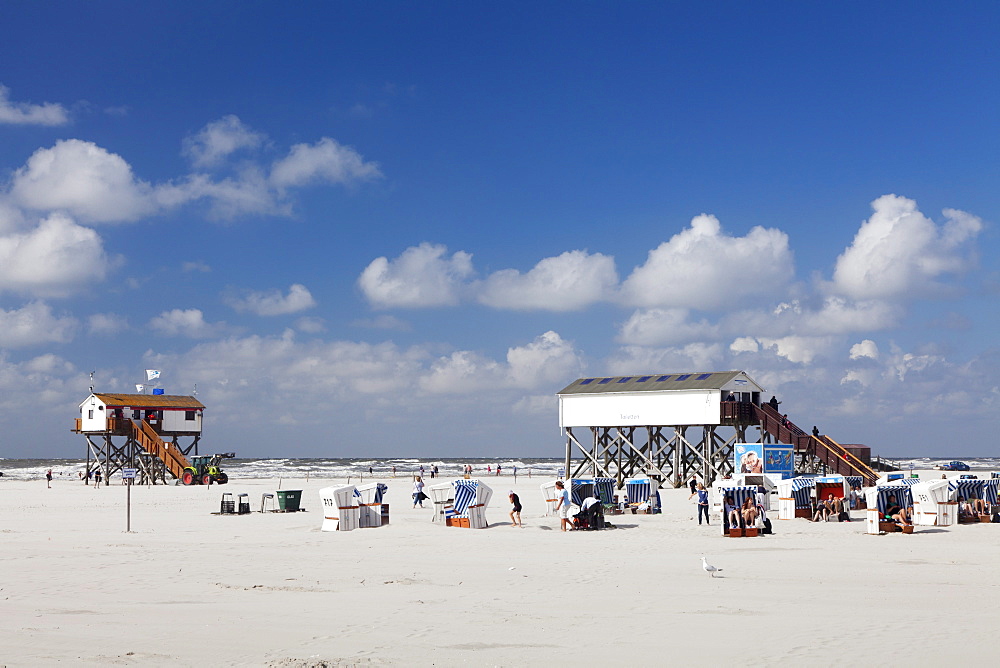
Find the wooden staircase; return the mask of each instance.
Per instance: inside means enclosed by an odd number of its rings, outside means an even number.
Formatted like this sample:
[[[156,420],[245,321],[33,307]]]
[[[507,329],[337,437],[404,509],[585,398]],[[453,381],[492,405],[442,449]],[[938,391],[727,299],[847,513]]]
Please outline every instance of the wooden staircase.
[[[176,479],[180,479],[184,471],[190,464],[182,452],[176,447],[164,442],[147,421],[131,419],[132,437],[144,450],[164,463],[166,469]]]
[[[754,406],[756,417],[762,429],[775,438],[777,442],[792,444],[797,453],[805,453],[825,465],[827,469],[836,474],[856,476],[862,476],[866,486],[873,485],[879,476],[870,466],[864,463],[841,445],[828,436],[823,435],[815,436],[804,432],[791,422],[783,419],[770,405]]]

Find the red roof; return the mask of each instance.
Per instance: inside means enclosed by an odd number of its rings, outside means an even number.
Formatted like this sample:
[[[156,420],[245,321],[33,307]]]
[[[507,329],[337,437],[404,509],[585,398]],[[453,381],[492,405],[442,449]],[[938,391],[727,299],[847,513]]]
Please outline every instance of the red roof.
[[[113,408],[124,407],[161,408],[204,409],[204,405],[194,397],[177,395],[122,394],[116,393],[95,393],[94,395],[108,406]]]

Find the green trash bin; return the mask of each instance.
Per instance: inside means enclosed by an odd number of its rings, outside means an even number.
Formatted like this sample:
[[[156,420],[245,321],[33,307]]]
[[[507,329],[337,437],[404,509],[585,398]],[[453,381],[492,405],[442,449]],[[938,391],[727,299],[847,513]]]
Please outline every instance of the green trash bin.
[[[300,506],[302,490],[277,490],[276,494],[279,511],[286,512],[295,512],[300,510]]]

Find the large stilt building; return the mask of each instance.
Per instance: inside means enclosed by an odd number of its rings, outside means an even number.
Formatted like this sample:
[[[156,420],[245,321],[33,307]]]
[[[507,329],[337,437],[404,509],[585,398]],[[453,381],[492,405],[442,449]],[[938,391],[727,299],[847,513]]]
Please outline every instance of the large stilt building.
[[[790,443],[804,467],[863,477],[872,483],[877,476],[868,465],[827,436],[803,432],[768,403],[760,401],[765,390],[742,371],[659,374],[579,378],[558,393],[560,426],[566,438],[565,469],[568,478],[585,474],[615,478],[620,486],[628,477],[647,476],[663,485],[681,486],[693,476],[707,483],[733,473],[733,450],[736,443]]]
[[[138,482],[167,483],[169,479],[179,479],[189,464],[187,457],[191,454],[197,455],[201,436],[204,405],[193,396],[102,393],[92,393],[80,405],[80,417],[76,419],[74,432],[83,434],[87,442],[86,480],[99,469],[104,479],[125,468],[136,468]]]

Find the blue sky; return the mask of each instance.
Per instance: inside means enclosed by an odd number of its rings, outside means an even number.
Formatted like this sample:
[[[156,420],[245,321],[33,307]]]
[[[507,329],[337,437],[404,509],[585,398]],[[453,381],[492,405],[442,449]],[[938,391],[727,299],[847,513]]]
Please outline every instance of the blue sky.
[[[38,3],[5,7],[0,41],[0,457],[83,456],[83,440],[67,431],[94,372],[98,390],[128,391],[155,367],[167,393],[197,393],[208,408],[205,448],[254,456],[560,456],[555,392],[579,376],[743,369],[782,400],[792,420],[886,455],[991,455],[1000,399],[998,236],[998,8],[991,3],[413,3]]]

